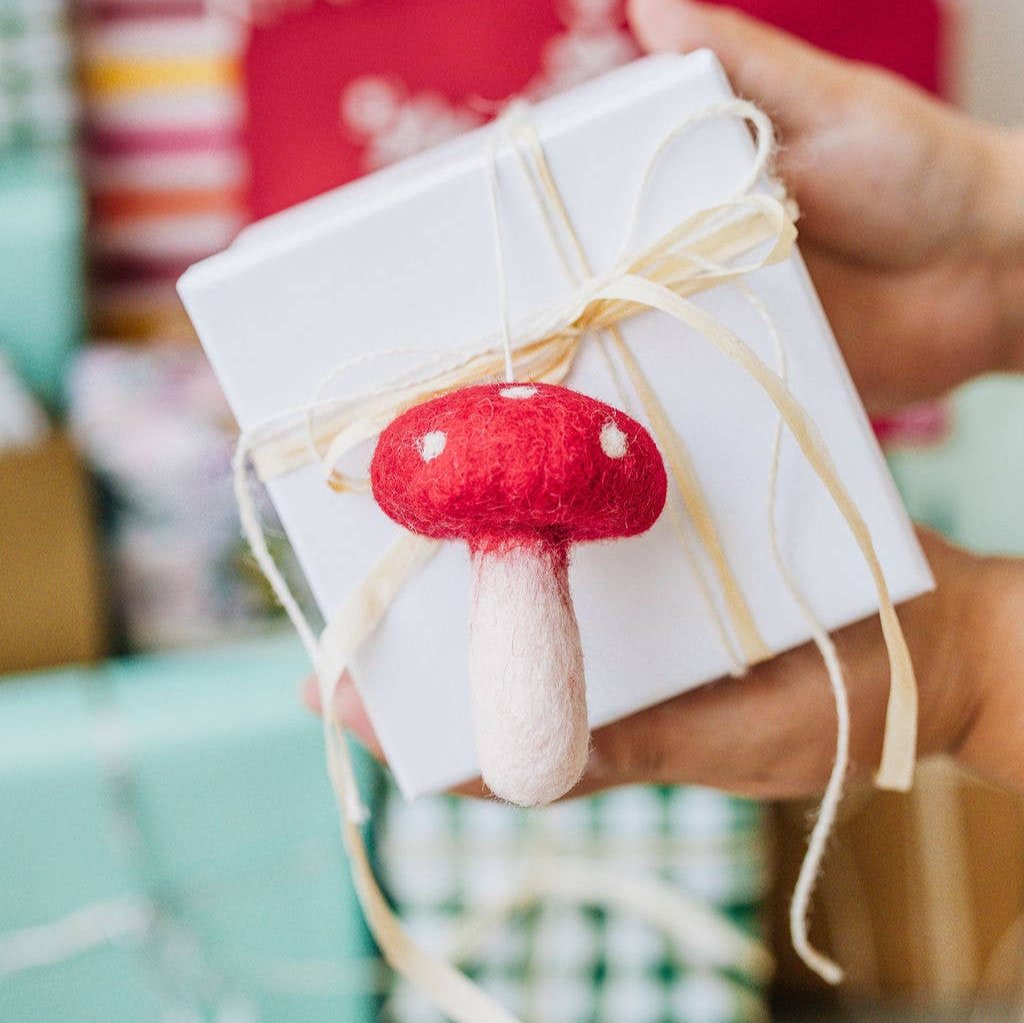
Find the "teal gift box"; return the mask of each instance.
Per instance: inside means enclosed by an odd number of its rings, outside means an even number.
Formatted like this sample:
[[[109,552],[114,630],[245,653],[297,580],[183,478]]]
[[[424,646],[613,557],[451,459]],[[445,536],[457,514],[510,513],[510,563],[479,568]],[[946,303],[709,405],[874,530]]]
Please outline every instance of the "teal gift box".
[[[84,331],[83,202],[81,191],[70,161],[60,156],[26,151],[0,155],[0,349],[29,386],[50,405],[59,407],[63,399],[66,374],[74,351]]]
[[[1024,520],[1019,511],[1024,503],[1024,382],[1020,376],[996,375],[977,380],[959,390],[952,400],[952,430],[942,443],[924,446],[897,446],[887,450],[887,459],[911,516],[973,550],[993,554],[1024,554]]]
[[[341,850],[336,809],[325,773],[319,724],[299,705],[295,687],[307,669],[301,648],[289,636],[223,649],[131,659],[97,668],[0,680],[0,989],[0,1020],[123,1023],[232,1021],[238,1023],[318,1023],[326,1018],[356,1022],[374,1019],[381,972],[351,887]],[[373,790],[376,770],[360,759],[365,789]]]

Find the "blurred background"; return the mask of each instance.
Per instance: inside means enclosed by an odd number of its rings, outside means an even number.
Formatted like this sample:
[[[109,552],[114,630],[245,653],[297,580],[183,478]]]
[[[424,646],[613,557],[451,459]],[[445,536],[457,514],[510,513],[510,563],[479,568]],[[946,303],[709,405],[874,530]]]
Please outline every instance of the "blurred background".
[[[0,0],[0,879],[0,1022],[285,1023],[330,1019],[424,1023],[438,1019],[416,992],[393,983],[377,959],[347,881],[317,726],[296,699],[305,658],[242,546],[228,475],[234,424],[173,291],[176,278],[191,263],[226,246],[243,225],[482,123],[510,96],[544,97],[638,55],[616,0]],[[373,851],[396,906],[416,936],[436,951],[456,954],[473,977],[535,1023],[735,1023],[773,1018],[1019,1020],[1024,1012],[1024,806],[935,762],[909,797],[858,791],[847,799],[815,905],[816,938],[845,964],[851,979],[841,992],[825,992],[790,953],[784,916],[812,807],[765,807],[697,789],[632,789],[531,813],[443,798],[405,805],[376,766],[359,759],[374,811]],[[1024,5],[1014,0],[737,0],[737,5],[836,52],[880,63],[982,116],[1009,124],[1024,120]],[[912,409],[875,424],[912,514],[977,550],[1024,553],[1024,380],[984,379],[942,404]],[[636,921],[595,906],[521,904],[530,866],[554,855],[584,857],[662,874],[740,931],[771,941],[779,962],[773,979],[739,955],[686,953]]]

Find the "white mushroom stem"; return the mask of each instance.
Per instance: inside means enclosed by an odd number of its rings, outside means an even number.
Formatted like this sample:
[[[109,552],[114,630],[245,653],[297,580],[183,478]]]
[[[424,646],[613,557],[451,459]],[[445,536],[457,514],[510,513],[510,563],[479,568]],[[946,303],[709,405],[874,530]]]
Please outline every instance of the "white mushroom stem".
[[[568,548],[536,542],[521,546],[472,551],[474,579],[469,640],[469,678],[477,749],[483,780],[497,797],[522,806],[546,804],[565,794],[581,778],[589,755],[589,739],[583,657],[577,621],[568,587]]]

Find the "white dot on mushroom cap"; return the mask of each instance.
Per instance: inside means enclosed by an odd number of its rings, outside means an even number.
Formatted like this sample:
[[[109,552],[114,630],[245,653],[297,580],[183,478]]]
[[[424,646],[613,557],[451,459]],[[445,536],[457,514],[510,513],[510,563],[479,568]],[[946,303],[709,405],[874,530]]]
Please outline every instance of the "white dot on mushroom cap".
[[[442,431],[432,431],[425,434],[420,440],[418,446],[421,456],[426,463],[438,457],[445,449],[447,438],[446,434]]]
[[[514,385],[504,388],[499,391],[500,396],[512,399],[527,399],[533,397],[537,392],[537,388],[529,385]]]
[[[600,435],[600,445],[605,454],[612,459],[620,459],[625,456],[627,449],[627,437],[614,421],[607,421],[602,428]]]

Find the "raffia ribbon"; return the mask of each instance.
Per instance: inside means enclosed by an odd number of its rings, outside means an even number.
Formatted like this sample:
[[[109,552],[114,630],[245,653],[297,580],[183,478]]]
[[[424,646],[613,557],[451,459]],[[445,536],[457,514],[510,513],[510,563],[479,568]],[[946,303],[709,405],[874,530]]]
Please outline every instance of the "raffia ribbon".
[[[846,522],[872,575],[892,673],[882,758],[876,780],[879,787],[904,790],[911,786],[916,750],[917,694],[909,653],[867,525],[839,477],[819,430],[789,389],[783,373],[774,371],[727,327],[689,299],[698,293],[728,284],[740,285],[749,274],[789,258],[797,235],[790,206],[777,197],[755,191],[774,147],[771,122],[760,110],[745,101],[729,99],[681,121],[660,143],[639,186],[621,257],[606,274],[592,275],[545,159],[539,137],[520,112],[498,123],[500,139],[512,148],[576,287],[564,302],[515,327],[515,345],[506,324],[504,339],[488,338],[470,350],[438,356],[378,388],[340,397],[322,394],[338,377],[370,359],[409,354],[401,349],[371,354],[336,367],[304,406],[287,411],[243,434],[235,457],[235,482],[243,524],[255,555],[304,642],[317,669],[324,708],[333,707],[337,681],[403,587],[437,551],[438,543],[410,534],[400,535],[317,638],[268,552],[245,473],[250,458],[264,481],[313,463],[322,465],[326,482],[340,493],[362,493],[367,483],[344,474],[337,465],[350,450],[372,438],[406,409],[451,390],[497,378],[513,363],[517,380],[559,383],[569,375],[584,338],[610,336],[713,569],[740,646],[737,654],[725,629],[718,624],[735,674],[770,655],[731,569],[685,446],[617,327],[636,313],[655,310],[690,328],[741,367],[764,392]],[[381,948],[391,965],[414,981],[457,1023],[509,1023],[513,1019],[449,964],[430,956],[407,937],[379,891],[363,844],[360,823],[366,818],[339,725],[325,712],[324,725],[330,772],[343,814],[343,834],[364,911]],[[732,197],[688,217],[651,244],[631,252],[632,238],[646,188],[663,153],[694,124],[720,117],[740,118],[755,126],[758,150],[748,175]],[[831,822],[831,815],[815,828],[792,916],[795,943],[810,965],[829,980],[838,981],[841,971],[807,944],[805,912]],[[823,808],[835,812],[846,767],[846,698],[835,648],[797,594],[830,673],[840,714],[840,751]],[[492,200],[497,207],[496,164],[491,163]],[[777,439],[772,476],[772,508],[778,459]],[[504,278],[498,236],[499,282]],[[795,593],[792,578],[784,571],[785,583]],[[706,594],[708,587],[693,560]]]

